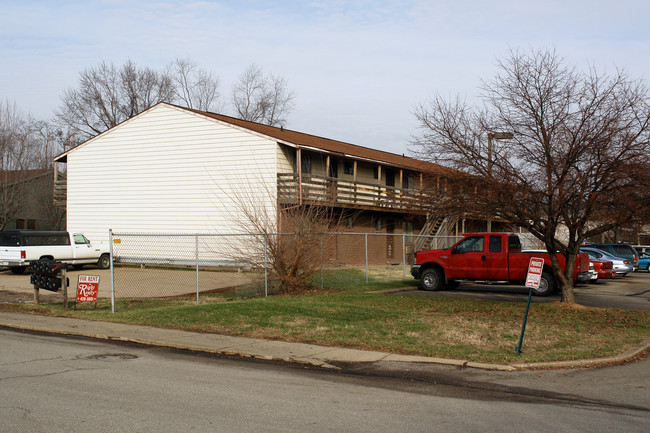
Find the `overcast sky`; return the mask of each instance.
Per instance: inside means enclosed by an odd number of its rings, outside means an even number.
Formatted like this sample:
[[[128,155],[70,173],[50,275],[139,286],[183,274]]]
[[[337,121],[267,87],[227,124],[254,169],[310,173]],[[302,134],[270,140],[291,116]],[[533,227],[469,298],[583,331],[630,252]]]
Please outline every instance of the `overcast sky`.
[[[646,78],[650,60],[649,0],[492,1],[488,0],[410,1],[359,0],[355,1],[300,1],[226,0],[222,1],[124,0],[100,1],[80,0],[0,0],[0,99],[9,100],[41,120],[51,119],[64,90],[76,86],[80,71],[104,61],[121,65],[129,58],[139,65],[160,69],[176,58],[189,58],[220,76],[222,94],[229,96],[233,82],[251,62],[259,65],[265,72],[284,75],[297,96],[295,109],[288,118],[287,128],[401,154],[408,153],[406,145],[417,125],[412,114],[415,106],[437,93],[447,97],[459,94],[472,101],[481,82],[494,76],[496,59],[504,57],[511,48],[553,48],[570,63],[582,68],[594,63],[601,71],[613,72],[616,67],[627,69],[633,77]]]

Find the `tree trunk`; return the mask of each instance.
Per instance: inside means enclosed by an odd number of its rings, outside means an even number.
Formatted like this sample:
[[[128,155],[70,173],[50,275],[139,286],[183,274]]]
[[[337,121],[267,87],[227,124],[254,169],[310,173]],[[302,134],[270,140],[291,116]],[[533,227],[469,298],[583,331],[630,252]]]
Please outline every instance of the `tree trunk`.
[[[560,284],[561,290],[561,302],[566,303],[575,304],[575,296],[573,287],[573,283],[565,279],[565,281]]]
[[[567,277],[567,272],[563,271],[557,258],[557,255],[550,253],[553,271],[555,278],[561,293],[561,302],[575,304],[574,285],[573,278],[572,280],[573,273],[568,273],[572,277]],[[566,263],[567,269],[570,263]]]

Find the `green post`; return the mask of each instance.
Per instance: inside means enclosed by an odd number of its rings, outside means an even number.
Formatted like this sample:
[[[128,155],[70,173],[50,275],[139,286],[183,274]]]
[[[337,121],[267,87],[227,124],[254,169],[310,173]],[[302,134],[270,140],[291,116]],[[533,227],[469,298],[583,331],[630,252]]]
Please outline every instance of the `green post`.
[[[528,314],[531,301],[532,293],[533,289],[529,287],[529,292],[528,299],[526,307],[525,312],[522,328],[518,345],[516,348],[516,352],[517,354],[521,354],[521,349],[523,341],[527,319]]]

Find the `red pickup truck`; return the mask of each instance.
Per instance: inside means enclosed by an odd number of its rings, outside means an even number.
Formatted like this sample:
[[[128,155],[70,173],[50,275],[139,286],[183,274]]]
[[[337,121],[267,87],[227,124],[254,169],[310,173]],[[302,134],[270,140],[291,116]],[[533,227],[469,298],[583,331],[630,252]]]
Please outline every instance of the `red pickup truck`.
[[[440,250],[423,250],[415,253],[415,261],[411,268],[411,274],[420,281],[420,287],[425,290],[438,290],[444,288],[455,288],[464,280],[519,283],[524,283],[531,257],[544,258],[544,267],[539,288],[534,290],[535,295],[546,296],[554,292],[557,286],[552,272],[550,256],[547,252],[537,251],[523,251],[519,237],[514,233],[469,233],[451,248]],[[589,259],[587,254],[578,254],[574,271],[574,281],[587,282],[591,277],[589,270]],[[565,265],[565,257],[558,253],[558,259],[563,269]]]

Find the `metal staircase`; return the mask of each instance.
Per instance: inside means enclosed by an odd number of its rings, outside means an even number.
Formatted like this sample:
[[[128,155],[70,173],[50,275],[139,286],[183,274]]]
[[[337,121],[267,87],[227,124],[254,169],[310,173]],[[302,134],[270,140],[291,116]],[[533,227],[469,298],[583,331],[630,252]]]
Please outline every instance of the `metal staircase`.
[[[434,247],[433,244],[436,236],[439,236],[444,233],[448,233],[455,225],[458,219],[458,218],[439,217],[432,215],[428,215],[425,223],[414,243],[414,251],[420,251],[426,249],[430,249]]]

